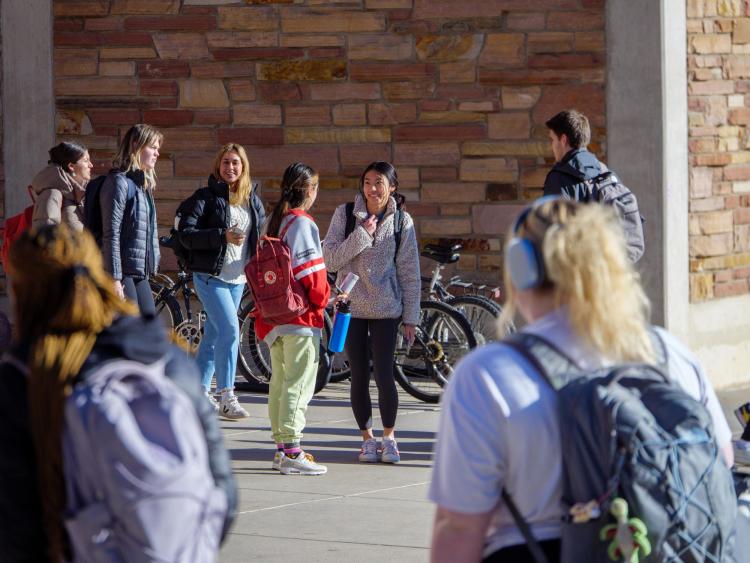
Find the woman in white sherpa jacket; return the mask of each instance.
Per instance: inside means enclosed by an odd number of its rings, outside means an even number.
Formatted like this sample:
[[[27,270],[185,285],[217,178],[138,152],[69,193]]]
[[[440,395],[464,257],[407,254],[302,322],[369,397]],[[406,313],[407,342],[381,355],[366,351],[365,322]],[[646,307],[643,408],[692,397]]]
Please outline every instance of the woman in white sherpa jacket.
[[[398,327],[403,321],[405,337],[411,342],[414,338],[415,327],[419,320],[420,282],[419,253],[413,220],[408,213],[402,211],[400,242],[397,249],[395,230],[396,210],[404,203],[404,197],[397,193],[398,179],[395,168],[388,162],[373,162],[363,172],[360,182],[360,192],[355,199],[353,213],[355,220],[353,231],[346,236],[347,213],[345,203],[336,209],[323,244],[323,254],[328,270],[337,272],[339,283],[349,271],[360,277],[350,295],[352,316],[345,347],[351,368],[351,401],[353,412],[363,438],[359,461],[397,463],[400,457],[395,438],[395,425],[398,406],[398,394],[394,376],[393,363]],[[383,427],[382,453],[372,431],[372,407],[369,393],[370,371],[369,359],[371,355],[378,389],[378,401]]]

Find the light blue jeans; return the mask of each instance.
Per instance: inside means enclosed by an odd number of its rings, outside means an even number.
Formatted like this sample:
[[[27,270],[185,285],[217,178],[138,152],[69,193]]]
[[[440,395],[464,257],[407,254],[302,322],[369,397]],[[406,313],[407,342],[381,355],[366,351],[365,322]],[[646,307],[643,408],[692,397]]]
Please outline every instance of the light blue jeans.
[[[216,390],[234,389],[239,343],[239,326],[237,312],[245,284],[236,284],[228,283],[207,274],[194,273],[194,286],[207,316],[203,335],[196,358],[196,362],[201,372],[203,388],[209,392],[212,376],[216,376]]]

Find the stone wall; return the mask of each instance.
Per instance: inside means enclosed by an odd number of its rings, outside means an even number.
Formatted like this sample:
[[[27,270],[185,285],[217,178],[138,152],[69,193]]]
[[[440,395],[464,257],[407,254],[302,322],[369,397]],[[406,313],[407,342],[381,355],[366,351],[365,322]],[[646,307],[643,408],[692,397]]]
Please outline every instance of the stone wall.
[[[321,189],[315,211],[324,234],[332,209],[338,204],[352,199],[360,171],[372,160],[387,159],[397,164],[402,187],[422,239],[465,239],[467,248],[459,267],[496,280],[503,232],[523,201],[537,196],[552,158],[543,122],[562,108],[575,106],[588,114],[594,128],[592,149],[604,152],[604,0],[56,0],[54,4],[55,85],[58,136],[77,140],[90,148],[100,172],[106,168],[120,136],[131,123],[144,121],[163,128],[166,137],[158,170],[159,216],[162,226],[170,225],[177,203],[207,178],[217,146],[231,140],[247,146],[254,177],[261,181],[264,199],[274,201],[281,171],[294,160],[304,160],[321,171]]]
[[[750,293],[750,3],[746,0],[688,0],[688,61],[690,180],[690,293],[693,302]]]

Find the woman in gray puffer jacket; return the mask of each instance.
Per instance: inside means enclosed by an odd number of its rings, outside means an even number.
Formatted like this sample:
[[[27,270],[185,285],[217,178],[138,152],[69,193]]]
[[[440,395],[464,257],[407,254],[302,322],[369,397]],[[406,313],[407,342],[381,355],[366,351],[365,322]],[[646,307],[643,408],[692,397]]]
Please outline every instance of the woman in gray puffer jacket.
[[[115,168],[110,171],[100,189],[99,200],[101,209],[102,229],[100,244],[105,268],[114,278],[116,292],[123,298],[127,297],[137,303],[143,316],[156,314],[148,277],[157,272],[160,260],[155,203],[153,193],[155,186],[155,167],[163,137],[162,133],[153,127],[145,124],[139,124],[131,127],[124,136],[113,164]]]
[[[338,273],[337,283],[350,271],[360,278],[351,293],[351,320],[345,346],[351,369],[351,405],[363,439],[358,461],[398,463],[400,456],[395,439],[395,424],[398,405],[398,394],[394,376],[393,361],[399,324],[403,323],[403,332],[408,341],[413,341],[420,314],[420,295],[421,287],[418,246],[412,217],[406,212],[397,213],[405,198],[397,193],[398,179],[395,168],[387,162],[373,162],[365,170],[360,181],[360,193],[356,196],[353,209],[354,229],[347,234],[347,204],[337,207],[322,245],[326,268]],[[383,427],[382,454],[372,431],[372,407],[369,392],[371,355],[378,389],[378,401]],[[399,215],[401,219],[400,244],[396,245],[395,220]]]
[[[83,205],[86,184],[90,181],[92,165],[87,149],[75,143],[63,142],[48,150],[50,159],[47,166],[35,176],[32,182],[32,188],[36,198],[33,215],[33,227],[45,225],[64,223],[75,231],[83,231]]]

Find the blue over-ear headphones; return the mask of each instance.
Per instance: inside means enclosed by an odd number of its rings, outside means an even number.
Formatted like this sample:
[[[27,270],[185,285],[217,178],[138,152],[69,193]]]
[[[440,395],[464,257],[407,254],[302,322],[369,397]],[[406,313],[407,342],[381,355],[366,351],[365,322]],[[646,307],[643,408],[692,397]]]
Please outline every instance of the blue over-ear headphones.
[[[561,199],[557,196],[545,196],[540,198],[521,212],[514,224],[513,231],[514,236],[507,245],[505,257],[505,266],[509,273],[514,287],[520,290],[532,289],[540,286],[546,281],[546,276],[543,257],[540,249],[531,240],[517,236],[518,231],[532,212],[541,205],[552,200]]]

